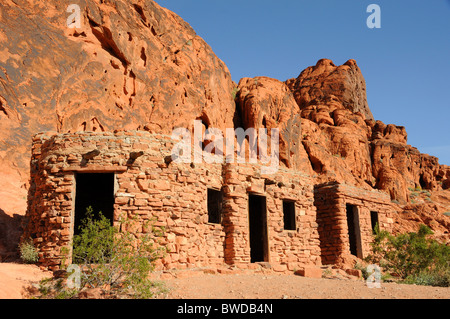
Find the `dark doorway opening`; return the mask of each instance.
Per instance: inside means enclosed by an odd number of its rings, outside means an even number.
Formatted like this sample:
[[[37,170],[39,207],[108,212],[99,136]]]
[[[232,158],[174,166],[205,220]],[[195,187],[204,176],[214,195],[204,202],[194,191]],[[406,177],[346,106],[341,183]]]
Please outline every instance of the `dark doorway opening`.
[[[100,211],[104,217],[109,219],[112,226],[114,214],[114,173],[80,173],[76,175],[75,215],[74,220],[74,235],[79,235],[80,229],[81,221],[86,218],[86,212],[88,207],[92,207],[93,211],[92,212],[94,218],[98,218]]]
[[[283,200],[283,212],[284,230],[296,230],[295,211],[295,202],[293,201],[287,200]]]
[[[359,221],[359,216],[357,207],[353,205],[347,204],[346,207],[346,211],[348,231],[349,238],[350,252],[353,255],[362,258],[361,239]]]
[[[207,201],[208,219],[208,223],[220,224],[221,223],[222,215],[222,205],[223,199],[222,192],[218,190],[212,189],[207,189]]]
[[[372,231],[374,235],[376,232],[376,228],[377,226],[379,230],[379,225],[378,212],[374,211],[371,211],[370,213],[371,223]]]
[[[267,224],[267,220],[266,197],[257,195],[249,194],[249,211],[250,245],[251,262],[268,262],[268,241]]]

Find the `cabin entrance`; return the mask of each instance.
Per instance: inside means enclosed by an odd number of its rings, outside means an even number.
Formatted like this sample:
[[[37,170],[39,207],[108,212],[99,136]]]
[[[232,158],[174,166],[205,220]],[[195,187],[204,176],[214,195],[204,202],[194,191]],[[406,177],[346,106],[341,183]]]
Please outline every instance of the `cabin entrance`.
[[[74,235],[78,235],[80,232],[81,221],[86,218],[87,207],[92,207],[93,218],[98,218],[100,211],[113,225],[114,209],[114,173],[77,173],[75,177],[76,181],[75,206],[74,223]]]
[[[249,217],[250,239],[250,246],[251,262],[269,262],[268,247],[267,217],[266,201],[266,197],[257,195],[250,194],[248,203],[249,209]]]

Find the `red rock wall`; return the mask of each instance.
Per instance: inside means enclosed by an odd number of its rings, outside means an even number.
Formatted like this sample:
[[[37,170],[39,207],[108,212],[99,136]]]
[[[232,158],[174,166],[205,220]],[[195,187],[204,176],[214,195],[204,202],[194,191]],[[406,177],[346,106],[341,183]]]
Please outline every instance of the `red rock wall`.
[[[0,61],[0,173],[5,177],[0,180],[0,208],[8,214],[24,214],[28,180],[31,139],[36,133],[46,131],[68,132],[85,131],[113,131],[117,129],[142,130],[169,135],[175,127],[191,127],[194,119],[201,118],[207,125],[223,129],[234,126],[235,105],[232,94],[234,84],[227,67],[214,53],[209,45],[180,17],[151,0],[130,2],[125,0],[111,1],[89,0],[80,2],[81,16],[81,27],[76,29],[68,28],[66,20],[70,14],[66,12],[68,4],[58,0],[36,1],[3,1],[0,5],[0,46],[2,50]]]
[[[26,210],[26,198],[30,175],[29,154],[32,136],[37,132],[53,130],[60,133],[81,131],[112,132],[117,129],[142,130],[159,134],[169,134],[176,127],[192,127],[193,120],[201,118],[205,127],[215,127],[223,130],[237,127],[280,128],[280,162],[287,167],[312,176],[316,183],[335,181],[364,188],[382,190],[401,205],[413,203],[411,189],[422,188],[433,192],[433,205],[424,205],[427,215],[419,219],[448,238],[448,226],[438,217],[439,228],[426,217],[450,210],[450,167],[439,164],[437,158],[420,152],[408,143],[405,127],[375,121],[367,103],[365,80],[354,59],[339,66],[325,58],[301,72],[298,77],[283,82],[265,77],[243,78],[236,87],[226,66],[188,24],[175,14],[150,0],[136,2],[88,0],[81,5],[82,27],[77,29],[67,28],[65,7],[55,0],[40,2],[19,0],[1,3],[1,17],[0,44],[3,49],[0,61],[0,167],[0,226],[0,253],[8,253],[17,246],[8,234],[17,238],[19,218]],[[71,181],[48,180],[31,175],[40,186],[36,197],[55,183],[61,183],[61,190]],[[66,193],[62,192],[60,207]],[[45,194],[49,198],[57,195]]]

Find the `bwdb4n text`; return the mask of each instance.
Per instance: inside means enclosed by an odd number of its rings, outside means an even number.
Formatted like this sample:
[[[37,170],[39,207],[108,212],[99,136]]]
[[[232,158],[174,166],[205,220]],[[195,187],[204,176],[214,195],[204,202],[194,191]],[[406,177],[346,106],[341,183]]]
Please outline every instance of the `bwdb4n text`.
[[[221,311],[222,314],[272,314],[273,310],[272,304],[264,304],[266,303],[258,304],[249,303],[251,304],[240,303],[242,304],[222,304]]]

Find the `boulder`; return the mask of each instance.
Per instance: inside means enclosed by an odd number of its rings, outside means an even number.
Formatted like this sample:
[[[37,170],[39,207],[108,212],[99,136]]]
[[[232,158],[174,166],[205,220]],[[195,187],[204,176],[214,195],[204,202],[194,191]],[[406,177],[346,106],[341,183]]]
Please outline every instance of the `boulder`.
[[[341,66],[336,66],[330,59],[320,59],[315,66],[311,66],[302,71],[298,77],[294,79],[290,79],[286,81],[287,84],[293,92],[294,97],[301,109],[313,104],[319,104],[332,99],[336,100],[345,108],[355,113],[359,112],[367,119],[373,119],[373,116],[369,108],[366,95],[366,86],[364,78],[355,60],[349,60]]]

